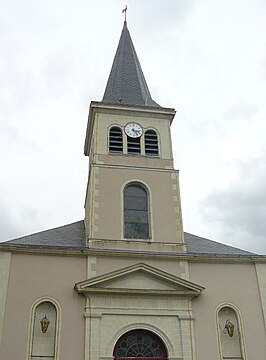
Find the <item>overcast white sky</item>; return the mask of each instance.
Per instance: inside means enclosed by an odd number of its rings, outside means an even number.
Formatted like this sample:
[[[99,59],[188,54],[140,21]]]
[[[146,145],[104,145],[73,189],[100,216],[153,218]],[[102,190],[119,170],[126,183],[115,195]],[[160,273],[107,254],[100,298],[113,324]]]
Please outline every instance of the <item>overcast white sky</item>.
[[[0,199],[0,241],[73,222],[84,218],[83,208],[87,178],[88,159],[83,156],[83,150],[89,101],[101,101],[123,24],[122,8],[128,4],[128,26],[153,99],[164,107],[176,107],[177,113],[172,129],[176,168],[180,170],[181,196],[185,231],[256,252],[266,253],[266,16],[266,0],[126,0],[97,0],[2,0],[0,16]]]

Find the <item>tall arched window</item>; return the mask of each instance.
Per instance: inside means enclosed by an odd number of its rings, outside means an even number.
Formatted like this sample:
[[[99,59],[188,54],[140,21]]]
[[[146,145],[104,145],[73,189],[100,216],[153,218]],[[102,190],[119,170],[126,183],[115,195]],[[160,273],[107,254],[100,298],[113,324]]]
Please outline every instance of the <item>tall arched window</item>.
[[[219,309],[217,318],[218,324],[218,331],[221,359],[245,359],[245,355],[243,339],[242,329],[239,317],[235,309],[230,306],[223,306]]]
[[[157,133],[153,130],[147,130],[145,133],[144,137],[145,145],[145,155],[150,156],[159,156],[158,143]]]
[[[109,132],[109,152],[112,153],[123,153],[123,136],[122,131],[119,127],[115,126],[111,128]]]
[[[128,332],[121,337],[116,344],[113,354],[115,360],[122,360],[134,358],[135,359],[141,359],[145,358],[146,360],[151,359],[167,359],[167,352],[165,347],[163,343],[160,338],[153,333],[149,331],[145,330],[134,330],[129,332]]]
[[[37,303],[37,305],[33,307],[32,314],[32,321],[30,343],[30,360],[37,360],[41,359],[46,360],[53,360],[57,359],[58,333],[58,312],[56,306],[51,302],[47,300]]]
[[[126,186],[124,190],[124,237],[129,238],[146,239],[150,237],[149,226],[148,203],[148,195],[146,189],[142,185],[137,183],[133,183]]]

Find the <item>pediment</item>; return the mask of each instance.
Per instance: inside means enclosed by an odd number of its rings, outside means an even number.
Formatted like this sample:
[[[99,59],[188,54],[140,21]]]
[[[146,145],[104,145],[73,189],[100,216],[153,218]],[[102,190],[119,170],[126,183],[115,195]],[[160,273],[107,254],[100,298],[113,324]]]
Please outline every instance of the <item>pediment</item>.
[[[143,295],[154,294],[163,296],[168,295],[176,295],[188,297],[198,296],[204,288],[201,286],[153,267],[143,263],[139,263],[134,265],[84,281],[80,282],[75,285],[75,289],[80,293],[112,293],[135,294]]]

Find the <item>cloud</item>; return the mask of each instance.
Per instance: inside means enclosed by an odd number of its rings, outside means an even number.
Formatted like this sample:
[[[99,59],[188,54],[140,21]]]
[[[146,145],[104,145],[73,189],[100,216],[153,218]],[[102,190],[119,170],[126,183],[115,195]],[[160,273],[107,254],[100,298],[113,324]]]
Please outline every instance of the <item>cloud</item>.
[[[234,206],[232,217],[227,208],[221,220],[220,208],[232,206],[229,200],[237,202],[232,191],[241,191],[239,178],[232,182],[235,173],[247,179],[246,169],[241,160],[257,156],[265,141],[265,5],[261,0],[232,2],[204,0],[148,0],[140,4],[135,0],[128,0],[128,26],[153,98],[161,105],[177,108],[177,116],[172,128],[173,146],[177,168],[181,169],[184,216],[189,230],[207,237],[209,220],[204,223],[197,214],[202,212],[198,204],[203,199],[207,199],[205,220],[212,219],[214,230],[211,236],[217,240],[230,241],[219,233],[220,225],[227,221],[229,230],[233,221],[242,245],[244,240],[250,246],[251,226],[246,218],[242,221],[250,225],[241,226],[241,217]],[[83,206],[87,173],[87,160],[81,157],[87,118],[88,101],[101,100],[123,25],[122,9],[125,3],[117,0],[104,0],[100,2],[80,1],[76,7],[72,1],[45,1],[5,0],[1,9],[0,80],[1,85],[0,104],[1,114],[0,129],[0,162],[1,166],[0,189],[5,198],[0,201],[0,210],[3,214],[2,235],[9,224],[10,233],[5,236],[13,237],[16,229],[24,229],[25,233],[64,224],[83,217]],[[254,231],[259,240],[263,230],[256,224]],[[249,192],[250,198],[244,207],[249,205],[254,195]],[[249,164],[253,172],[256,164]],[[212,190],[215,185],[221,189]]]
[[[263,155],[244,161],[239,161],[234,164],[238,170],[238,175],[227,187],[220,189],[215,189],[206,197],[202,203],[202,217],[211,224],[211,226],[219,227],[220,236],[226,241],[238,246],[262,253],[266,253],[266,194],[265,188],[266,178],[266,151]]]
[[[17,221],[13,218],[8,207],[4,201],[2,197],[0,200],[0,230],[1,228],[0,235],[0,242],[3,241],[19,236],[22,232],[22,228],[18,225]]]
[[[251,104],[247,101],[249,100],[241,99],[239,101],[233,104],[232,105],[229,110],[225,111],[224,114],[224,118],[230,120],[246,120],[248,121],[253,117],[258,114],[259,110],[258,105],[252,104]]]

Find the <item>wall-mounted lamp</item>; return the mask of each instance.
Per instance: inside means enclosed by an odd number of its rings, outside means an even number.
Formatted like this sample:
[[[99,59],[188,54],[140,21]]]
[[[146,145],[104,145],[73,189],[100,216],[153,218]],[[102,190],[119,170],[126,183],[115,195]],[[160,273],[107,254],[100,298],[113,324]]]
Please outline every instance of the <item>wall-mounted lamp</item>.
[[[232,337],[234,333],[234,329],[235,327],[233,323],[228,319],[229,320],[226,320],[225,326],[223,332],[228,334],[230,338],[231,337]]]
[[[47,318],[45,314],[45,317],[40,320],[41,328],[42,332],[45,333],[46,333],[47,330],[50,323],[50,322]]]

